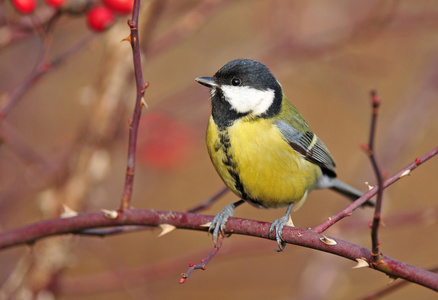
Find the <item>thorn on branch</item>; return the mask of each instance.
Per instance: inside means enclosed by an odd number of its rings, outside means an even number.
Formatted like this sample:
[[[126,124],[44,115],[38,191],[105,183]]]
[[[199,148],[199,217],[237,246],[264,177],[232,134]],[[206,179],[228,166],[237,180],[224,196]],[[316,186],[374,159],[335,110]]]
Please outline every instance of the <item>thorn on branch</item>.
[[[401,178],[410,174],[411,170],[407,169],[409,170],[406,170],[398,177]]]
[[[78,212],[72,209],[65,204],[62,204],[64,212],[60,215],[60,218],[69,218],[74,217],[78,215]]]
[[[389,279],[388,285],[392,284],[396,279],[399,279],[396,277],[389,276],[388,275]]]
[[[105,217],[109,219],[117,219],[119,217],[119,213],[115,210],[110,210],[102,209],[101,211],[103,212]]]
[[[142,96],[141,101],[141,108],[145,107],[148,108],[148,106],[146,102]]]
[[[121,40],[121,42],[128,41],[130,44],[131,42],[131,36],[130,35],[126,37]]]
[[[176,228],[175,226],[168,224],[160,224],[159,226],[161,230],[161,231],[157,237],[161,237],[175,230]]]
[[[336,245],[337,245],[337,242],[334,240],[325,236],[326,235],[320,234],[323,236],[320,239],[320,241],[327,245],[331,246]]]
[[[368,267],[370,266],[366,259],[364,258],[358,258],[356,259],[357,263],[353,268],[352,266],[352,269],[356,269],[361,268]]]

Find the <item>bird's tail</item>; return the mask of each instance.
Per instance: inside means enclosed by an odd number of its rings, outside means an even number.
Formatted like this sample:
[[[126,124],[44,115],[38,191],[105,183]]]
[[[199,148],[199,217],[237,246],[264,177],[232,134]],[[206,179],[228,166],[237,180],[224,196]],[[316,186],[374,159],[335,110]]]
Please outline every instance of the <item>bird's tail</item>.
[[[332,184],[329,188],[347,197],[353,201],[357,199],[362,196],[363,196],[363,193],[339,180],[335,178],[331,178],[330,183]],[[362,205],[363,206],[375,207],[375,203],[370,200],[369,200]]]

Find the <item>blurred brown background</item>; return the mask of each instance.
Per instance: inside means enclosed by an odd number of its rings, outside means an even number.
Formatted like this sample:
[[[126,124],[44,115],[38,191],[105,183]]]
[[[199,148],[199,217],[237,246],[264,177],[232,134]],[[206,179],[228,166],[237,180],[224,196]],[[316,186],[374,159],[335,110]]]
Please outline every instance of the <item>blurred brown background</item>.
[[[438,145],[438,2],[431,1],[142,1],[140,29],[144,77],[150,84],[145,96],[148,108],[144,109],[139,134],[138,159],[132,205],[137,208],[184,211],[200,203],[224,187],[210,162],[204,143],[205,129],[210,112],[209,92],[193,80],[198,76],[211,76],[227,61],[238,58],[252,58],[265,63],[281,83],[289,99],[303,114],[313,129],[329,148],[336,161],[339,178],[364,191],[375,181],[368,159],[358,145],[367,142],[370,118],[369,89],[376,88],[383,102],[379,118],[376,145],[382,169],[390,175]],[[178,230],[159,239],[159,229],[102,238],[66,236],[41,240],[32,248],[21,246],[0,252],[0,299],[30,299],[31,295],[46,299],[355,299],[388,285],[389,277],[370,269],[351,270],[355,263],[332,255],[290,245],[281,253],[275,253],[276,242],[235,235],[228,239],[205,271],[195,271],[184,285],[178,285],[180,274],[187,270],[189,262],[197,263],[212,249],[211,237],[204,233]],[[97,34],[79,51],[31,86],[0,124],[3,142],[0,146],[0,228],[6,230],[60,215],[63,203],[80,212],[118,208],[122,192],[126,166],[128,123],[135,98],[131,49],[128,43],[119,41],[130,34],[125,17],[121,17],[115,26],[103,34]],[[383,226],[380,232],[383,254],[423,268],[436,266],[437,240],[437,162],[436,157],[385,191]],[[34,35],[8,44],[7,25],[2,23],[0,58],[0,86],[2,93],[10,92],[20,85],[35,65],[41,48],[41,39]],[[349,201],[329,191],[314,191],[302,209],[293,215],[295,226],[314,227],[347,205]],[[83,18],[64,16],[55,24],[48,59],[54,59],[89,33]],[[372,217],[372,209],[361,209],[329,230],[329,234],[370,248],[368,223]],[[282,216],[285,210],[261,210],[245,205],[236,210],[235,216],[270,221]],[[384,299],[434,299],[436,293],[412,284],[390,295]],[[237,198],[229,193],[204,214],[215,214]],[[4,19],[18,19],[7,1],[4,5]]]

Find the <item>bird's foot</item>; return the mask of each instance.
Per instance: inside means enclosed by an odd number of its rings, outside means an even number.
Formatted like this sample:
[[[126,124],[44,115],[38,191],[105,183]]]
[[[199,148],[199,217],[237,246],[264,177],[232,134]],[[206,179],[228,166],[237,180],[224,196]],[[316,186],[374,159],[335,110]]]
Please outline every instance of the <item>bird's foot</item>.
[[[217,241],[219,234],[220,234],[224,235],[225,225],[229,218],[234,216],[234,212],[235,204],[231,204],[227,206],[224,209],[216,215],[210,225],[208,232],[212,233],[214,245],[216,246]]]
[[[274,220],[270,227],[269,231],[269,235],[275,230],[275,234],[277,243],[279,248],[278,250],[276,249],[277,252],[282,252],[284,249],[286,245],[282,238],[282,231],[284,226],[289,226],[294,227],[294,225],[290,216],[288,212],[287,214],[282,217],[282,218]]]

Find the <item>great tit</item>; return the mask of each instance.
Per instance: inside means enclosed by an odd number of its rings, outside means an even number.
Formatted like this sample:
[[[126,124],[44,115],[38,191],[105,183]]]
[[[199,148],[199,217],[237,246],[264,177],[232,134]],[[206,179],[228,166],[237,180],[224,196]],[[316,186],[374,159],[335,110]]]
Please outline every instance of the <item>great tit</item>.
[[[241,200],[227,206],[215,217],[208,230],[213,233],[213,239],[216,244],[219,232],[223,234],[228,218],[234,215],[234,209],[245,201],[258,207],[271,208],[288,206],[286,213],[283,217],[274,221],[270,227],[269,234],[274,231],[280,252],[285,248],[281,233],[285,225],[293,226],[290,214],[293,206],[296,211],[304,203],[309,192],[314,189],[330,188],[354,200],[362,196],[361,192],[336,179],[335,163],[326,146],[312,131],[300,112],[286,99],[280,84],[264,64],[251,59],[237,59],[227,63],[212,77],[199,77],[194,80],[209,88],[211,94],[212,112],[208,124],[206,136],[207,149],[214,167],[228,188],[236,194]],[[372,206],[372,202],[365,203]]]

